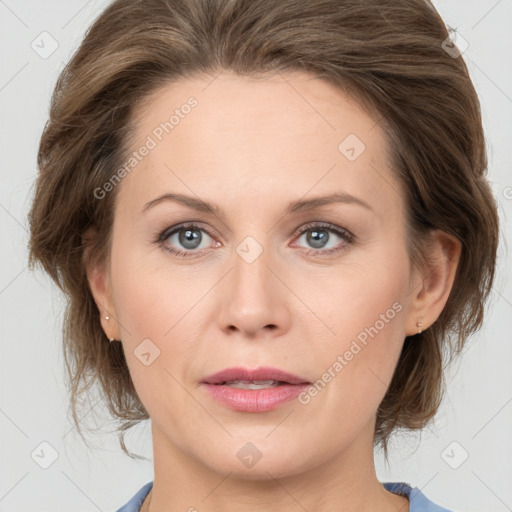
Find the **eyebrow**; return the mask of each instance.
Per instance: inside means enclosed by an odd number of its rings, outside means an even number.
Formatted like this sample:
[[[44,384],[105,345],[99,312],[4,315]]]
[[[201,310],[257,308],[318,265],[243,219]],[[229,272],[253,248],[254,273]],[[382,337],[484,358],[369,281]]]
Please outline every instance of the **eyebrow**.
[[[335,203],[352,204],[361,206],[368,210],[373,211],[371,207],[367,202],[360,198],[345,192],[338,192],[330,195],[308,199],[295,201],[288,204],[283,215],[307,211],[326,205]],[[166,193],[146,203],[142,210],[144,212],[162,202],[167,201],[171,201],[176,202],[200,212],[224,218],[224,212],[220,207],[214,204],[206,202],[198,198],[181,194]]]

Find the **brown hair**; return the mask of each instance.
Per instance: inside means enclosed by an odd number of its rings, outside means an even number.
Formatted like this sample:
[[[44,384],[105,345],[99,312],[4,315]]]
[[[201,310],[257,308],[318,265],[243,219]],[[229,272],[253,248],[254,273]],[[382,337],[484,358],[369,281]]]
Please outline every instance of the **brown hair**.
[[[487,161],[479,101],[462,57],[451,56],[441,45],[451,34],[429,0],[116,0],[93,22],[82,43],[58,79],[52,99],[50,117],[42,135],[38,156],[39,174],[30,215],[30,263],[32,268],[38,260],[68,297],[64,328],[64,353],[70,389],[73,418],[80,434],[79,399],[96,383],[112,415],[120,420],[119,439],[125,453],[124,431],[149,416],[134,390],[121,343],[107,343],[86,277],[82,236],[86,227],[95,226],[99,235],[92,242],[91,257],[102,263],[108,260],[116,188],[102,201],[93,192],[104,185],[125,160],[136,120],[135,109],[149,95],[168,83],[196,74],[216,74],[225,69],[246,77],[292,69],[310,72],[340,87],[385,126],[391,164],[405,189],[411,262],[419,265],[426,260],[423,241],[431,230],[438,229],[456,236],[462,242],[462,251],[452,291],[438,320],[426,332],[406,338],[393,379],[378,411],[374,441],[386,449],[389,436],[396,428],[419,429],[426,425],[438,409],[442,397],[444,360],[461,352],[469,335],[482,325],[484,307],[493,283],[498,237],[497,207],[486,179]]]

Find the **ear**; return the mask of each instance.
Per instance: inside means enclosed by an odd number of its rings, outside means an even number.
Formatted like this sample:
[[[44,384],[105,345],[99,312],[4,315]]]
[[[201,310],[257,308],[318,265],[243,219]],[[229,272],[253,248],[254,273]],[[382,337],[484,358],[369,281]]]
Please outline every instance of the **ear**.
[[[107,338],[117,340],[121,339],[114,305],[107,262],[96,262],[91,258],[92,246],[96,237],[96,231],[94,227],[90,227],[82,234],[82,244],[84,247],[83,260],[90,289],[99,311],[100,321]]]
[[[461,242],[454,236],[442,231],[437,230],[432,232],[431,241],[428,245],[427,267],[420,270],[415,270],[406,323],[406,337],[425,330],[435,322],[444,308],[452,288],[461,254]]]

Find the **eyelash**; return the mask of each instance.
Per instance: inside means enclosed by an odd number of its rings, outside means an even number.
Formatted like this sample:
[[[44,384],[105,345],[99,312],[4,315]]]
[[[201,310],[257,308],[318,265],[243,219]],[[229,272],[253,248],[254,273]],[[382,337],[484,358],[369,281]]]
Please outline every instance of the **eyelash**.
[[[195,257],[202,252],[193,250],[183,251],[169,247],[164,242],[172,235],[182,230],[191,229],[203,231],[213,238],[209,231],[193,223],[185,223],[178,226],[164,230],[158,237],[156,241],[165,251],[181,258]],[[322,230],[329,231],[334,233],[344,240],[346,244],[350,244],[354,242],[355,236],[347,230],[329,223],[319,222],[313,222],[302,227],[298,234],[297,239],[306,232],[321,228]],[[323,256],[328,256],[334,253],[340,252],[347,248],[345,244],[341,247],[328,249],[324,250],[320,249],[310,249],[306,251],[306,255]]]

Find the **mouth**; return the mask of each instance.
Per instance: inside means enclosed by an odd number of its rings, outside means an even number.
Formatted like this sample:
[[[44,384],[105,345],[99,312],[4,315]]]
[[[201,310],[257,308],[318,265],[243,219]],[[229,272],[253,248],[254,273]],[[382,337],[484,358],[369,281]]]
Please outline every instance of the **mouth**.
[[[205,378],[201,383],[206,392],[216,401],[222,405],[236,411],[247,412],[263,412],[275,409],[296,398],[311,383],[305,379],[276,368],[264,367],[252,370],[246,368],[238,367],[224,370]]]

